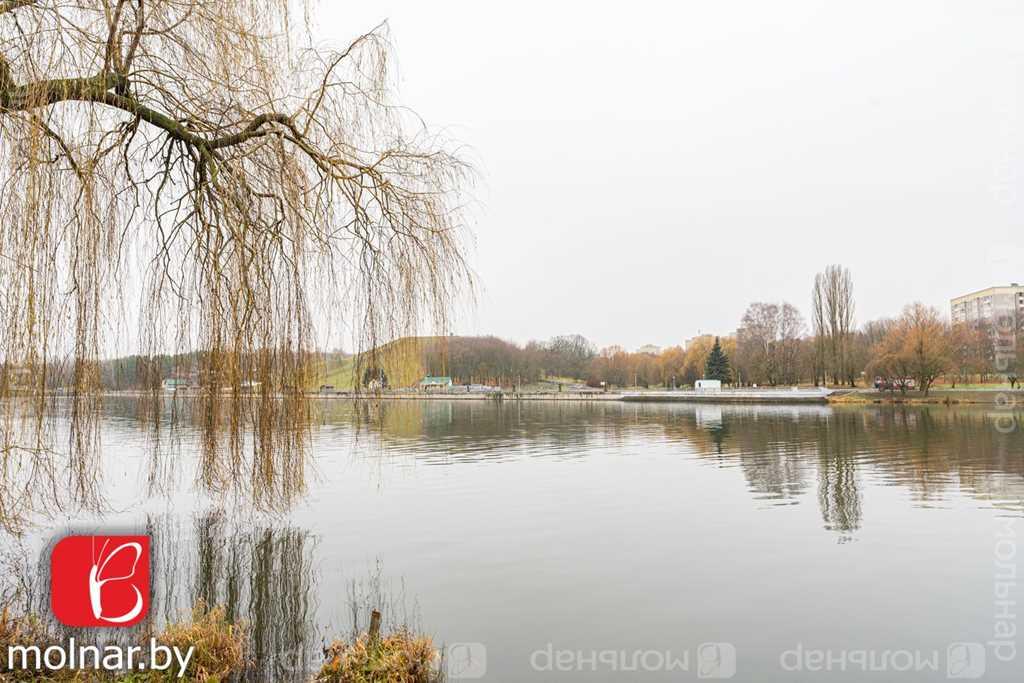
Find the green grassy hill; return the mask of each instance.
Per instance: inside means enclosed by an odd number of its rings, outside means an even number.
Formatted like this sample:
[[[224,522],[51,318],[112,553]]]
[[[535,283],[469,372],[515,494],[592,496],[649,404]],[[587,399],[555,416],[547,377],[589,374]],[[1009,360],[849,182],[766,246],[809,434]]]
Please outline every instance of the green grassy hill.
[[[320,385],[332,385],[338,390],[353,390],[356,384],[356,356],[350,356],[341,360],[340,362],[326,368],[323,375],[316,383],[314,389],[318,389]]]

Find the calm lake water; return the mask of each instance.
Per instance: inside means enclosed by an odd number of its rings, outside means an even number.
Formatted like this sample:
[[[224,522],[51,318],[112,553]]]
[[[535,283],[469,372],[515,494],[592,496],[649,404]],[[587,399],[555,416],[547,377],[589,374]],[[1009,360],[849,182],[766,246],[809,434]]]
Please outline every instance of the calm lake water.
[[[43,523],[22,541],[29,600],[44,606],[44,544],[68,530],[144,529],[155,536],[155,612],[170,619],[200,599],[223,605],[252,625],[256,662],[251,680],[302,680],[305,669],[317,666],[323,639],[352,630],[354,609],[364,622],[368,605],[381,605],[387,621],[411,623],[452,648],[451,668],[492,681],[681,681],[729,674],[734,652],[736,681],[931,681],[983,672],[982,681],[1021,681],[1024,655],[1002,662],[1021,638],[1005,634],[1024,614],[1024,591],[1005,577],[1020,564],[1024,526],[1024,413],[994,408],[820,407],[461,402],[325,403],[307,472],[308,490],[290,510],[276,514],[253,512],[238,492],[212,493],[197,480],[194,435],[183,429],[176,446],[154,461],[148,432],[135,421],[131,402],[110,402],[104,426],[105,472],[100,491],[110,510],[102,519],[74,513]],[[1008,619],[997,602],[1015,600]],[[23,580],[14,566],[4,570],[9,580]]]

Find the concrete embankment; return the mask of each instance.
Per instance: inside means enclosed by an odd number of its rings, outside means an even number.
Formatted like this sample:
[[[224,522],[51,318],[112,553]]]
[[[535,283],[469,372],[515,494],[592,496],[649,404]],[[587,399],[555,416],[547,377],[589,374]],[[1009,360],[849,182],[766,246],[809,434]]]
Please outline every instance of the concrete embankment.
[[[831,392],[823,389],[768,389],[764,390],[748,389],[728,389],[719,391],[659,391],[633,392],[624,394],[622,400],[628,402],[672,402],[731,403],[814,404],[824,404]]]
[[[771,403],[784,404],[807,403],[823,404],[830,393],[826,390],[730,390],[718,392],[677,391],[644,391],[623,393],[613,392],[494,392],[487,393],[447,392],[343,392],[316,395],[323,399],[473,401],[574,401],[597,402],[646,402],[654,403],[675,402],[738,403]]]
[[[539,401],[576,401],[601,402],[622,400],[622,394],[610,392],[506,392],[472,393],[460,392],[454,393],[432,392],[338,392],[327,394],[314,394],[313,398],[328,399],[389,400],[444,401],[514,401],[518,400]]]

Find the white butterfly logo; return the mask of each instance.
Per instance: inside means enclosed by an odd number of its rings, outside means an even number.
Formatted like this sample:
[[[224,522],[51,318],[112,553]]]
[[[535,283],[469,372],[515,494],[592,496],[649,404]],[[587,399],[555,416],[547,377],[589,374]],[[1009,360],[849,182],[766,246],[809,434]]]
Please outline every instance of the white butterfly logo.
[[[94,559],[89,578],[89,587],[91,606],[95,619],[114,624],[124,624],[132,621],[141,614],[144,607],[144,600],[142,594],[134,584],[130,586],[136,596],[135,606],[125,614],[114,616],[104,615],[102,601],[103,587],[109,583],[129,580],[134,577],[136,568],[143,552],[141,544],[137,542],[129,542],[116,547],[109,555],[105,554],[110,541],[106,540],[101,550],[98,561]],[[122,552],[134,552],[134,559],[129,572],[123,576],[104,577],[104,571],[111,560]]]

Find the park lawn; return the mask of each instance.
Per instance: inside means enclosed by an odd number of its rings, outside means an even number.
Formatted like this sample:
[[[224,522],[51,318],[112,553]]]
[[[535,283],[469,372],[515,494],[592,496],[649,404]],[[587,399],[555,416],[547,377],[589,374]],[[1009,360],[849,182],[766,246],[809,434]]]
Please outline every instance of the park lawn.
[[[994,381],[985,383],[957,383],[954,390],[986,390],[1009,389],[1011,383]],[[953,390],[953,384],[945,382],[937,382],[931,387],[934,389],[946,389]]]
[[[349,356],[340,362],[324,369],[324,371],[311,389],[318,390],[321,385],[332,385],[338,390],[353,390],[356,384],[355,378],[356,368],[356,356]]]

